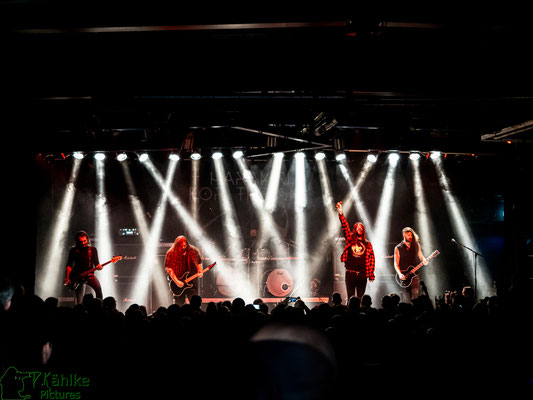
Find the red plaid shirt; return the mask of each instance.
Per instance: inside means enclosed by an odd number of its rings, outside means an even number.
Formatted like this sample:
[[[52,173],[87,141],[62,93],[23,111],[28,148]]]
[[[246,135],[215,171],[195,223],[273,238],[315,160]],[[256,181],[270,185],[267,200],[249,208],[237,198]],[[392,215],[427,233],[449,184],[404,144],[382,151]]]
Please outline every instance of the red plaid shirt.
[[[345,237],[346,245],[341,256],[341,262],[345,263],[347,259],[349,250],[351,246],[355,244],[357,241],[355,237],[351,232],[350,227],[343,214],[339,214],[339,218],[341,222],[343,231]],[[375,279],[374,270],[375,272],[375,257],[373,249],[371,242],[366,241],[366,252],[365,256],[366,276],[371,281]]]

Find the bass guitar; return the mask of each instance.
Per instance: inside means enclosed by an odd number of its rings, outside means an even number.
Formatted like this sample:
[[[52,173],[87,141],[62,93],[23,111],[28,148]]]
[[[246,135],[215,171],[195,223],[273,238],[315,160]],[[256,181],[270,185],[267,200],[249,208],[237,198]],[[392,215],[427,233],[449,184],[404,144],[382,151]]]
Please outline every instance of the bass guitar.
[[[88,279],[89,275],[93,274],[98,268],[94,267],[86,271],[79,273],[75,273],[71,272],[69,276],[69,281],[65,285],[71,290],[75,290],[83,283]],[[102,268],[107,265],[111,263],[116,263],[117,261],[122,260],[122,256],[115,256],[110,260],[101,265]]]
[[[403,280],[399,278],[398,274],[396,274],[395,278],[398,285],[403,288],[407,288],[412,284],[412,279],[416,276],[416,272],[424,265],[424,260],[415,266],[409,266],[407,270],[403,274],[406,278]],[[430,256],[426,258],[426,262],[430,261],[433,258],[440,254],[438,250],[435,250]]]
[[[167,275],[167,278],[169,282],[169,286],[171,293],[175,296],[181,296],[185,291],[194,285],[188,283],[198,277],[199,275],[204,273],[208,271],[216,265],[216,262],[215,262],[199,272],[189,277],[189,271],[185,272],[178,280],[184,283],[183,287],[180,288],[174,281],[171,277]]]

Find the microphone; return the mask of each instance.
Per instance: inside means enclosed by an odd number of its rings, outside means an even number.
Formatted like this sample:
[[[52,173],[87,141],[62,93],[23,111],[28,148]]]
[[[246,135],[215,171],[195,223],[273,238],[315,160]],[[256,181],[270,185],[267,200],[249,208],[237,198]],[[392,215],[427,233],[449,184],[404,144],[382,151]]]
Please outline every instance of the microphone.
[[[452,242],[459,246],[464,247],[461,243],[458,242],[453,238],[452,237],[451,242]]]

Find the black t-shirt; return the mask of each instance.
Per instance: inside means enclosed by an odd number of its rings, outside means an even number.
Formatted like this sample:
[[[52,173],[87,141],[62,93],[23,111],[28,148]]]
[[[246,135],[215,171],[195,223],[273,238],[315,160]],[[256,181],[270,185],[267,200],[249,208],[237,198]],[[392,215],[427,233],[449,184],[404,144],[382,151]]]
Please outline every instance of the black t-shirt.
[[[347,258],[345,264],[346,269],[355,271],[360,272],[366,272],[366,265],[365,261],[366,249],[367,248],[366,243],[361,241],[357,241],[354,246],[349,246],[347,253]]]
[[[71,267],[73,272],[78,274],[82,272],[86,271],[94,267],[99,264],[98,252],[96,248],[91,246],[81,247],[75,246],[70,249],[68,257],[67,266]]]
[[[418,257],[419,249],[419,244],[413,241],[409,249],[403,241],[396,246],[399,251],[400,256],[399,265],[400,270],[403,272],[409,268],[409,266],[416,266],[419,262],[419,255]]]

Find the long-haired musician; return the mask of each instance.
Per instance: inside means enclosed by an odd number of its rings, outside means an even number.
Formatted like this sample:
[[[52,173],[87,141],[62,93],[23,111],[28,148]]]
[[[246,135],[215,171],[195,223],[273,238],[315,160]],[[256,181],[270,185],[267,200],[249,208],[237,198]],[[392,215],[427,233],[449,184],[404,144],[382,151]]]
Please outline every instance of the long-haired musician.
[[[347,294],[347,302],[356,293],[357,297],[362,298],[366,291],[367,281],[373,282],[375,279],[375,257],[372,244],[366,237],[364,225],[359,221],[355,224],[352,232],[344,216],[342,206],[342,202],[338,202],[336,206],[341,223],[346,242],[345,247],[341,256],[341,262],[344,262],[346,267],[345,279]]]
[[[406,227],[402,229],[403,240],[395,247],[394,256],[394,265],[396,272],[401,280],[406,279],[405,273],[409,267],[417,264],[422,261],[427,264],[426,259],[423,254],[419,242],[419,237],[412,227]],[[402,293],[403,300],[411,300],[418,297],[419,293],[420,282],[418,277],[416,274],[412,279],[412,283],[408,288],[404,289],[404,293]]]
[[[166,254],[165,261],[165,268],[172,281],[180,288],[184,287],[184,283],[181,279],[187,271],[191,275],[200,273],[199,277],[201,277],[202,265],[202,258],[200,250],[193,245],[189,244],[185,236],[181,235],[176,238],[173,244]],[[174,295],[174,302],[181,305],[185,303],[185,298],[188,297],[190,299],[194,295],[198,294],[197,280],[191,281],[192,287],[184,292],[183,296],[178,296]]]

